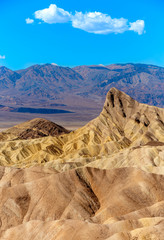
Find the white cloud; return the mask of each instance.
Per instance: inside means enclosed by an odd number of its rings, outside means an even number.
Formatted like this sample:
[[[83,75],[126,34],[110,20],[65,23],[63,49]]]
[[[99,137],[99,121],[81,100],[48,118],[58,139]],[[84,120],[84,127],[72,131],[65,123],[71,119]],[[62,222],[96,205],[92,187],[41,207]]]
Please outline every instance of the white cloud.
[[[76,12],[76,13],[72,18],[72,25],[74,28],[78,28],[91,33],[100,34],[118,33],[122,33],[128,30],[128,20],[124,19],[125,18],[115,19],[117,18],[112,19],[109,15],[101,13],[102,12],[91,12],[83,14],[82,12]]]
[[[35,12],[35,18],[38,19],[43,20],[45,22],[50,24],[55,23],[63,23],[67,22],[71,20],[71,14],[63,9],[62,8],[58,8],[55,4],[52,4],[49,6],[50,7],[42,10],[39,10]]]
[[[57,66],[59,65],[55,63],[51,63],[51,65]]]
[[[31,24],[35,21],[32,19],[28,18],[26,19],[25,20],[27,24]]]
[[[127,19],[123,18],[111,18],[111,16],[110,15],[99,12],[89,12],[85,13],[79,12],[75,12],[75,14],[73,14],[61,8],[57,8],[56,4],[51,4],[49,7],[35,12],[35,18],[43,21],[44,22],[51,24],[56,23],[61,23],[72,22],[72,26],[90,33],[99,34],[120,33],[122,33],[126,31],[132,31],[136,32],[140,35],[144,32],[145,22],[142,20],[138,20],[135,22],[129,22]]]
[[[130,23],[130,28],[128,29],[138,33],[139,35],[143,34],[145,26],[145,22],[142,20],[137,20],[136,22]]]
[[[0,55],[0,59],[5,59],[6,58],[5,55]]]

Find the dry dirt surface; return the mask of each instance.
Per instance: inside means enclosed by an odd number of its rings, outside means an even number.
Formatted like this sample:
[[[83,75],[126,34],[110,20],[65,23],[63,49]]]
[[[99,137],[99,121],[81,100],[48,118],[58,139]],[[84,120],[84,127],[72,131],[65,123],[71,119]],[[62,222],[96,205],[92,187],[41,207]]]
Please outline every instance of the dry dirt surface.
[[[38,167],[34,167],[27,169],[20,169],[1,167],[0,195],[1,239],[21,239],[44,239],[42,240],[50,239],[70,239],[74,240],[79,239],[103,239],[162,239],[164,226],[164,176],[148,173],[135,168],[121,168],[109,170],[104,170],[93,168],[84,167],[60,173],[52,169]]]
[[[51,131],[47,130],[47,136],[38,137],[33,135],[32,139],[23,139],[19,137],[33,121],[19,125],[6,131],[6,139],[1,139],[0,145],[0,239],[5,240],[57,240],[164,240],[164,109],[141,104],[116,88],[112,88],[108,93],[102,112],[99,116],[80,129],[57,136],[52,136]],[[39,131],[45,130],[44,120]]]

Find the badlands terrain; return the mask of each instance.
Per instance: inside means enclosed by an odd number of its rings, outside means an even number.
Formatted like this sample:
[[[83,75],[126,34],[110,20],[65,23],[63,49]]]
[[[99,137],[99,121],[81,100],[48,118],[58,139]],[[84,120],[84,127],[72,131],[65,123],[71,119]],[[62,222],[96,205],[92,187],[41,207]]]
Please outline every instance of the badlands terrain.
[[[81,127],[99,115],[102,109],[106,96],[106,95],[110,88],[115,87],[120,90],[131,96],[135,99],[143,103],[160,107],[164,107],[164,68],[157,66],[145,64],[130,64],[95,65],[87,66],[80,66],[72,68],[57,66],[52,64],[34,65],[22,70],[13,71],[3,66],[0,66],[0,124],[1,128],[7,128],[25,121],[40,117],[71,128]]]
[[[44,119],[34,119],[11,128],[0,133],[0,232],[0,239],[5,240],[68,240],[164,240],[164,109],[140,103],[124,93],[115,88],[111,88],[107,94],[104,106],[99,116],[77,130],[70,131],[56,124]]]

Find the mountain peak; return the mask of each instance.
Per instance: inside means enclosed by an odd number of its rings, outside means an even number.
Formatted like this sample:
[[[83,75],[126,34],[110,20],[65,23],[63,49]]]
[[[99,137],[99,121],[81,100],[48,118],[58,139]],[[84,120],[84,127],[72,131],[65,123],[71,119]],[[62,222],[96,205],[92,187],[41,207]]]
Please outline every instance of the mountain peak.
[[[164,141],[163,134],[161,134],[163,131],[163,125],[164,113],[163,109],[148,105],[144,104],[138,102],[128,95],[121,91],[116,88],[109,89],[103,109],[103,110],[99,117],[99,121],[104,123],[110,130],[108,134],[112,131],[114,135],[111,135],[116,137],[117,141],[122,137],[126,137],[127,142],[127,138],[131,144],[133,143],[134,146],[143,145],[151,141],[156,141],[158,140],[162,142]],[[104,134],[106,135],[107,129]]]
[[[117,115],[120,117],[126,118],[130,116],[134,110],[135,110],[139,103],[136,101],[131,97],[125,93],[121,91],[120,92],[117,88],[113,87],[114,88],[111,88],[107,94],[107,95],[103,110],[107,111],[108,112],[112,115]]]

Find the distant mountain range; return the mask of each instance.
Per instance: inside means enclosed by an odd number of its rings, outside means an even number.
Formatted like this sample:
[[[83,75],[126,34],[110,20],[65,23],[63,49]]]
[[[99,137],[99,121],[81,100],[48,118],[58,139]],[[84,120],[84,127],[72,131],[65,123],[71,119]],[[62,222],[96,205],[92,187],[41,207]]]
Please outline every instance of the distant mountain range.
[[[107,93],[111,87],[115,87],[131,96],[140,102],[162,107],[164,106],[164,68],[152,65],[140,64],[115,64],[107,66],[100,65],[86,66],[80,66],[73,68],[56,66],[51,64],[46,64],[42,65],[35,65],[23,70],[13,71],[5,67],[0,67],[0,105],[10,106],[47,107],[53,108],[55,106],[66,109],[66,105],[71,109],[71,107],[88,107],[95,106],[95,101],[98,105],[102,105],[105,99]]]

